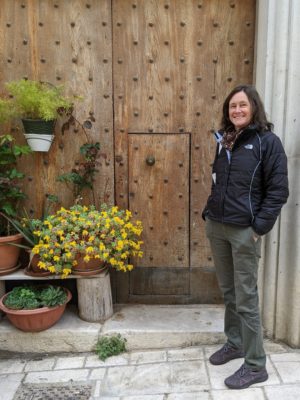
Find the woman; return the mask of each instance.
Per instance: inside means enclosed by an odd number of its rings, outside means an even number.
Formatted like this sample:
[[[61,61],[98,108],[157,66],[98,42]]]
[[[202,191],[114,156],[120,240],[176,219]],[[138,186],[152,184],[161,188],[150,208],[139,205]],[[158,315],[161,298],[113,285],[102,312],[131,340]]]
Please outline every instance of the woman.
[[[222,129],[214,134],[218,143],[212,171],[212,189],[202,216],[206,221],[206,233],[211,245],[218,281],[224,297],[225,309],[224,328],[227,339],[227,343],[210,357],[210,362],[215,365],[220,365],[236,358],[244,357],[244,362],[240,369],[225,380],[225,384],[231,389],[243,389],[255,383],[268,380],[259,311],[257,285],[257,274],[261,243],[261,236],[269,232],[272,228],[288,195],[287,160],[281,141],[272,131],[273,125],[267,120],[263,105],[255,88],[249,85],[241,85],[232,90],[226,99],[223,106]]]

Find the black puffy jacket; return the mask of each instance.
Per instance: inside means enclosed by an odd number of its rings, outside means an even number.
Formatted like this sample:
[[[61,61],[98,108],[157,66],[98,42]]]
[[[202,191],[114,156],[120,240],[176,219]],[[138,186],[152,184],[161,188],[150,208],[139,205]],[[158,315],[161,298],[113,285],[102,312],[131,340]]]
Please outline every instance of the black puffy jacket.
[[[288,196],[287,158],[280,140],[272,131],[259,132],[254,125],[249,125],[237,139],[231,152],[227,151],[218,143],[212,171],[213,176],[212,189],[202,216],[219,222],[252,227],[257,234],[263,235],[271,230],[282,207],[287,200]]]

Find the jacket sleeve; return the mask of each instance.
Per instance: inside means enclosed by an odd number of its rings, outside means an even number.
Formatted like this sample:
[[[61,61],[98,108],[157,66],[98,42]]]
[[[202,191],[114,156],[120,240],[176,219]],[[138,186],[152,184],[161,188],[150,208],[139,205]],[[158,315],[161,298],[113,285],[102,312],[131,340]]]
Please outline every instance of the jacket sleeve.
[[[257,234],[263,235],[269,232],[274,225],[282,207],[286,202],[289,195],[288,183],[287,158],[280,140],[276,135],[272,134],[271,140],[267,140],[267,146],[262,156],[262,172],[263,184],[262,182],[263,198],[262,203],[259,211],[255,217],[252,227]]]
[[[207,202],[203,210],[201,215],[203,220],[205,221],[206,220],[205,216],[206,217],[208,210],[208,201]],[[212,175],[214,172],[214,165],[216,160],[218,156],[218,153],[219,145],[217,142],[216,148],[214,161],[212,165]],[[212,191],[214,184],[213,180],[212,178],[211,185],[211,192],[209,197],[208,196],[208,200],[210,196],[211,196]]]

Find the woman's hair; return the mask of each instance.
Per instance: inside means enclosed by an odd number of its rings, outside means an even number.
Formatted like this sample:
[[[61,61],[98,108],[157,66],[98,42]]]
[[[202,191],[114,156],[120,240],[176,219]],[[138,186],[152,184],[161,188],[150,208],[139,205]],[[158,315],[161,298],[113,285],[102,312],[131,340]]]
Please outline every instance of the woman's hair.
[[[232,90],[225,100],[223,106],[223,114],[221,123],[222,127],[221,126],[222,130],[226,131],[230,131],[234,130],[234,126],[229,117],[229,105],[230,101],[235,94],[241,92],[245,93],[250,103],[252,112],[252,118],[251,123],[257,126],[260,130],[264,131],[273,129],[273,124],[267,120],[266,114],[264,108],[264,106],[257,91],[254,86],[250,85],[239,85]]]

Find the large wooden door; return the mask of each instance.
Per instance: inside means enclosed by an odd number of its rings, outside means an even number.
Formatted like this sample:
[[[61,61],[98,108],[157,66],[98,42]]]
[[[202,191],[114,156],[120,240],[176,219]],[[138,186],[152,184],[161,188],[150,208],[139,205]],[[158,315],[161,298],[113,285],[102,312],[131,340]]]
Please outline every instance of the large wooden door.
[[[130,274],[116,274],[115,300],[119,302],[170,303],[214,302],[220,301],[213,263],[201,216],[211,185],[210,167],[214,154],[215,145],[211,133],[219,127],[223,99],[236,84],[252,82],[255,15],[255,0],[171,0],[147,0],[142,1],[114,0],[112,4],[114,107],[116,202],[123,207],[129,207],[144,224],[144,257]],[[155,165],[147,166],[147,157],[155,157]]]

